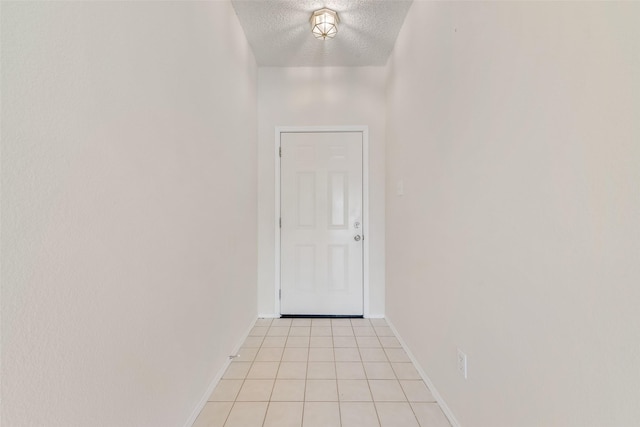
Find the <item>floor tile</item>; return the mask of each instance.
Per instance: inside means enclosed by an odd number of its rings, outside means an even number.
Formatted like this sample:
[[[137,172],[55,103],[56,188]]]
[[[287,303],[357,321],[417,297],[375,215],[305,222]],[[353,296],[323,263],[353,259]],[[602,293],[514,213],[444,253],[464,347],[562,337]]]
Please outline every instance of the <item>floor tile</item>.
[[[372,401],[372,398],[368,382],[367,380],[339,380],[337,382],[340,401]]]
[[[328,337],[332,336],[332,330],[330,326],[316,326],[312,324],[311,331],[311,336],[315,336]]]
[[[335,360],[338,361],[348,362],[351,361],[361,361],[360,353],[358,348],[334,348],[334,352]]]
[[[361,348],[360,353],[362,361],[369,362],[387,362],[388,360],[386,354],[382,348]]]
[[[377,335],[380,336],[393,337],[395,336],[391,329],[392,328],[390,328],[386,326],[375,326],[374,328]]]
[[[381,347],[380,341],[379,341],[377,337],[373,336],[359,336],[355,338],[359,347],[365,347],[376,348]]]
[[[282,336],[272,337],[267,336],[266,338],[265,336],[263,343],[262,342],[262,347],[283,347],[286,345],[287,341],[287,337]]]
[[[306,337],[310,336],[311,331],[311,327],[302,327],[295,326],[291,327],[289,332],[289,336],[302,336]]]
[[[249,336],[265,336],[267,332],[269,329],[269,327],[263,326],[254,326],[249,333]]]
[[[233,402],[236,398],[241,387],[244,381],[240,379],[234,380],[229,380],[221,379],[216,386],[214,390],[210,396],[208,400],[211,401],[228,401]]]
[[[255,362],[274,361],[281,361],[284,348],[282,347],[262,347],[257,354],[255,358]]]
[[[302,427],[336,427],[340,426],[340,419],[339,404],[336,402],[305,402],[304,407],[303,422]]]
[[[229,413],[233,405],[233,402],[208,402],[204,407],[198,416],[192,427],[223,427]]]
[[[308,318],[285,319],[257,319],[248,337],[230,364],[195,422],[194,427],[431,427],[450,427],[449,422],[390,327],[384,319]]]
[[[374,404],[367,402],[341,402],[340,407],[342,427],[378,427],[380,426]]]
[[[288,347],[284,349],[282,361],[292,361],[305,362],[308,360],[308,356],[309,348]]]
[[[244,379],[251,368],[252,362],[232,362],[226,370],[222,377],[224,379]]]
[[[254,360],[257,353],[259,349],[258,347],[241,347],[237,353],[237,357],[232,360],[235,362],[250,362]]]
[[[357,347],[357,343],[355,337],[335,336],[337,337],[333,337],[333,343],[332,345],[337,348],[352,347]]]
[[[305,389],[305,380],[301,379],[297,380],[285,380],[277,379],[275,382],[271,398],[272,401],[304,401]]]
[[[254,362],[249,371],[247,375],[247,379],[275,379],[278,371],[279,362]]]
[[[377,402],[375,404],[380,421],[381,427],[420,427],[414,414],[412,409],[408,403],[387,403],[383,402],[381,403]]]
[[[307,363],[305,362],[281,362],[280,367],[277,374],[277,379],[306,379]]]
[[[267,327],[271,325],[273,319],[269,318],[260,318],[256,320],[255,326],[267,326]]]
[[[310,338],[310,342],[308,346],[317,348],[318,347],[333,347],[333,341],[332,337],[322,337],[314,336]]]
[[[233,407],[224,426],[225,427],[262,427],[268,403],[266,402],[236,402]]]
[[[421,427],[450,427],[450,424],[440,407],[435,403],[412,403],[411,405],[415,415]]]
[[[243,344],[243,347],[260,347],[263,341],[264,337],[249,336],[249,338],[248,336]]]
[[[333,348],[310,348],[309,351],[309,359],[308,357],[309,362],[321,361],[330,362],[334,362],[334,353]]]
[[[409,362],[411,361],[405,351],[401,348],[385,348],[385,352],[390,362]]]
[[[336,377],[335,362],[309,362],[307,372],[307,379],[335,379]]]
[[[396,337],[379,337],[379,340],[383,347],[388,348],[400,348],[402,347],[399,341]]]
[[[354,332],[352,327],[350,326],[333,326],[332,328],[333,336],[354,336]]]
[[[406,398],[402,388],[397,380],[369,380],[369,385],[374,401],[387,401],[391,402],[402,401],[406,401]]]
[[[299,427],[302,425],[303,407],[303,402],[271,402],[269,405],[263,427]]]
[[[256,380],[246,379],[237,397],[237,401],[249,401],[253,402],[262,401],[270,401],[271,393],[273,388],[274,380]]]
[[[407,398],[410,402],[435,402],[435,398],[433,396],[431,392],[423,381],[419,380],[401,380],[400,383],[404,391]]]
[[[365,362],[363,363],[366,375],[368,379],[395,379],[396,377],[394,372],[389,362]]]
[[[353,329],[355,336],[359,337],[360,336],[377,336],[373,327],[369,326],[360,327],[354,326]]]
[[[273,319],[271,326],[276,326],[280,327],[285,326],[291,326],[292,322],[292,319],[288,318],[275,318],[277,319]]]
[[[336,380],[307,380],[306,384],[305,401],[321,401],[325,402],[332,401],[338,401],[337,386]]]
[[[362,362],[336,362],[336,374],[338,379],[367,379]]]
[[[420,375],[415,368],[412,363],[392,363],[393,370],[394,370],[398,379],[421,379]]]
[[[285,337],[289,335],[289,331],[290,327],[288,326],[271,326],[267,332],[266,336],[285,336]]]
[[[370,319],[371,324],[374,326],[387,326],[387,321],[383,318],[373,318],[375,319]]]
[[[309,347],[309,337],[295,337],[289,336],[287,340],[286,341],[286,347],[302,347],[306,348]]]

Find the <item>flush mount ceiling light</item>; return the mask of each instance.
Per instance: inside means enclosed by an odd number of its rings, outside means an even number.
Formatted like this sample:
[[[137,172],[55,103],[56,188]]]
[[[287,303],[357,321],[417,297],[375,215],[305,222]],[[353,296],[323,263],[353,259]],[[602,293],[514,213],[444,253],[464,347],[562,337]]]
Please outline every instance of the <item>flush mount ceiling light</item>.
[[[327,8],[323,8],[312,13],[311,20],[312,31],[313,35],[318,39],[324,40],[328,38],[333,38],[337,33],[337,26],[339,19],[336,11]]]

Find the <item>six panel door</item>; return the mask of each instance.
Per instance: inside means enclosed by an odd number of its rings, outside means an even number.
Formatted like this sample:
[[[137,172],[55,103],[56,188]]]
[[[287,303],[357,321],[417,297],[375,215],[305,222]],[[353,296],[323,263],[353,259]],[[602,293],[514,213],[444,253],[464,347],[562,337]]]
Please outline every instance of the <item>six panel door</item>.
[[[281,313],[295,315],[363,315],[363,237],[362,230],[363,132],[292,132],[281,134]]]

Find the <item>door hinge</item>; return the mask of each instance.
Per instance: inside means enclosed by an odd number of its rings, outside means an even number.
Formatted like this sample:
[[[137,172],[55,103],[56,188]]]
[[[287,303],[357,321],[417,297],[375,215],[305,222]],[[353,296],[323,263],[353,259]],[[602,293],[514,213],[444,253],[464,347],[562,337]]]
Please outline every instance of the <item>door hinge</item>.
[[[279,157],[282,157],[282,147],[279,147]]]
[[[282,292],[281,288],[279,291],[279,298],[281,301]]]
[[[279,228],[283,227],[282,226],[282,221],[280,217],[279,219]]]

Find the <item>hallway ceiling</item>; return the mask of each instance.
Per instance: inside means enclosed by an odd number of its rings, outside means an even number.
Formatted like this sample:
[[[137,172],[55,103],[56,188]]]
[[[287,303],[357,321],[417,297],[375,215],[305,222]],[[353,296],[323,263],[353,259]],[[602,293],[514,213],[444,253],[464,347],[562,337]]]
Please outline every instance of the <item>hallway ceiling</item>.
[[[259,66],[376,66],[385,65],[393,47],[412,0],[231,0]],[[313,11],[325,7],[337,10],[340,20],[337,36],[333,39],[324,41],[315,39],[311,33],[309,20]]]

